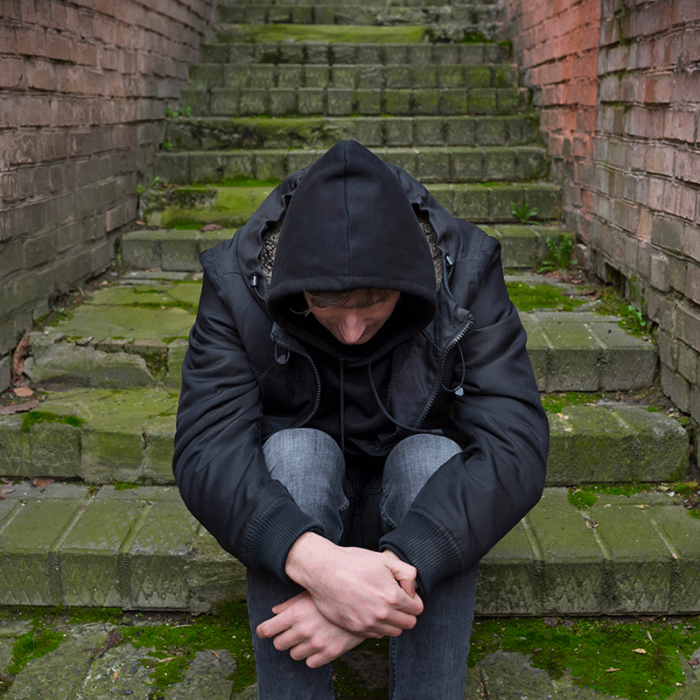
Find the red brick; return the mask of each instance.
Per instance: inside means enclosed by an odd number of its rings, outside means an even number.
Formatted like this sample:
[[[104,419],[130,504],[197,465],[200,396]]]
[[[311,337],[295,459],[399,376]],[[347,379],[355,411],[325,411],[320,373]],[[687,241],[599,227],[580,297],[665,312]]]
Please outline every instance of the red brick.
[[[678,150],[676,154],[676,167],[675,174],[678,179],[697,184],[700,184],[700,152],[691,152]]]
[[[672,183],[667,183],[665,192],[666,198],[666,203],[665,210],[669,213],[691,221],[695,220],[696,212],[696,205],[698,197],[698,191],[682,185],[676,185]]]
[[[18,95],[17,100],[17,114],[20,125],[25,127],[30,126],[48,126],[50,123],[50,112],[46,108],[46,96],[29,95],[23,93]]]
[[[14,134],[6,152],[8,161],[12,165],[19,165],[37,162],[37,136],[36,132],[20,132]]]
[[[669,103],[671,98],[672,75],[668,74],[647,76],[645,80],[644,91],[644,102],[649,103]]]
[[[665,184],[663,180],[651,177],[649,181],[649,187],[648,204],[651,209],[658,212],[664,210],[664,192]]]
[[[4,96],[0,101],[0,128],[16,128],[18,124],[16,105],[16,100],[8,96]]]
[[[2,58],[2,70],[0,70],[0,88],[9,89],[17,89],[23,86],[25,70],[25,61],[13,58]]]
[[[669,109],[665,114],[664,123],[664,137],[666,138],[693,143],[695,141],[697,113],[693,112]]]
[[[651,236],[653,221],[653,216],[651,211],[645,207],[640,207],[639,218],[639,223],[637,229],[637,235],[644,243],[651,243]]]
[[[665,175],[669,177],[673,175],[674,169],[674,159],[675,149],[669,146],[652,146],[647,149],[646,168],[648,172]]]
[[[673,13],[672,20],[674,24],[689,24],[694,20],[700,19],[700,4],[695,0],[676,0],[673,4]]]
[[[95,67],[97,64],[97,47],[89,42],[83,41],[76,44],[75,56],[76,54],[75,62],[80,65]]]
[[[74,43],[72,39],[64,34],[48,31],[46,34],[46,53],[47,57],[56,60],[73,62],[75,59]]]
[[[0,193],[4,202],[13,202],[18,198],[17,183],[17,171],[10,172],[0,175]]]

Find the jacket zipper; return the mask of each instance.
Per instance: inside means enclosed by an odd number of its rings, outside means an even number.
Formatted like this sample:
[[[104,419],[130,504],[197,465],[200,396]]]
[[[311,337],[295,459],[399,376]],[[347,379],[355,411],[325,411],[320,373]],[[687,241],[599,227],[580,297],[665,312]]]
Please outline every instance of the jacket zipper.
[[[470,316],[464,326],[454,337],[445,349],[443,353],[439,372],[433,393],[428,403],[424,409],[415,427],[419,428],[425,419],[437,396],[446,364],[448,354],[452,349],[466,334],[471,328],[473,324],[473,317]]]
[[[320,404],[321,394],[321,382],[320,375],[313,359],[306,353],[300,350],[294,348],[277,339],[274,339],[277,343],[288,350],[304,357],[309,361],[313,370],[316,379],[317,385],[316,399],[315,404],[310,414],[305,419],[294,425],[290,429],[300,428],[306,425],[314,416]]]

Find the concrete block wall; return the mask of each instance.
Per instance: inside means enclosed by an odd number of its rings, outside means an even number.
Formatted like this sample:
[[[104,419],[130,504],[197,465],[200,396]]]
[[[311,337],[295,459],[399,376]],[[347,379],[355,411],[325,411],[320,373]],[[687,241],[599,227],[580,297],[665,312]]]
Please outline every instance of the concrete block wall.
[[[107,268],[113,257],[115,236],[136,218],[137,187],[152,171],[153,155],[163,136],[166,107],[177,102],[180,87],[188,82],[188,66],[199,58],[199,45],[214,9],[214,0],[2,0],[0,14],[0,391],[9,385],[9,353],[34,319],[46,313],[50,299]]]
[[[541,128],[552,154],[555,176],[564,186],[564,217],[588,249],[592,268],[601,278],[617,283],[658,326],[662,389],[682,409],[700,421],[700,4],[695,0],[563,0],[554,4],[546,0],[502,0],[501,7],[509,36],[513,39],[516,58],[522,62],[526,82],[533,88],[542,109]]]

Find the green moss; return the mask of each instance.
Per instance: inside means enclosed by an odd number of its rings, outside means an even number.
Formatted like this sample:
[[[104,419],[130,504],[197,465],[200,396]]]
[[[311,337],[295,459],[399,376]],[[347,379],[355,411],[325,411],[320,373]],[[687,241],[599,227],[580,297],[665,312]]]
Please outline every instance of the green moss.
[[[44,656],[57,648],[64,639],[65,635],[48,628],[39,626],[18,637],[14,645],[12,661],[8,669],[9,676],[15,676],[25,667],[27,663],[33,659],[40,658]]]
[[[688,659],[700,644],[700,618],[694,618],[691,624],[682,625],[673,620],[662,619],[654,622],[623,622],[612,619],[595,620],[579,619],[562,624],[548,618],[549,625],[539,619],[522,619],[477,621],[474,626],[469,664],[473,666],[487,655],[501,649],[531,656],[533,666],[544,670],[554,679],[560,678],[569,670],[576,685],[600,692],[627,698],[655,697],[661,699],[670,696],[684,680],[679,653]],[[636,649],[644,649],[646,653],[637,653]]]
[[[339,700],[353,700],[361,698],[365,700],[384,700],[387,696],[388,686],[379,684],[375,680],[370,684],[364,683],[347,659],[342,657],[333,663],[334,689]],[[385,666],[388,675],[389,659],[389,638],[381,639],[367,639],[352,651],[352,655],[363,654],[368,667],[373,668],[379,663]]]
[[[643,311],[638,310],[626,300],[620,296],[614,287],[607,287],[602,293],[596,305],[595,312],[604,315],[613,315],[620,316],[621,320],[618,322],[621,328],[633,335],[639,337],[643,336],[651,337],[652,333],[651,323],[645,318]]]
[[[68,425],[78,428],[82,426],[85,421],[79,417],[70,415],[66,416],[42,411],[30,411],[24,415],[22,423],[21,430],[26,431],[30,430],[34,426],[43,423],[56,423]]]
[[[541,399],[542,405],[546,411],[553,413],[561,413],[566,407],[590,404],[596,403],[603,395],[599,392],[564,392],[566,393],[546,394],[541,395]]]
[[[597,501],[597,496],[593,493],[587,490],[581,489],[569,489],[568,499],[571,504],[578,509],[590,508],[594,506]]]
[[[197,305],[179,300],[169,301],[147,302],[146,301],[132,302],[127,304],[123,304],[122,306],[132,308],[152,309],[179,308],[189,312],[193,314],[197,314]]]
[[[265,25],[239,25],[230,32],[220,32],[218,40],[223,41],[230,39],[255,43],[271,43],[292,41],[307,42],[377,43],[384,44],[407,43],[422,43],[426,32],[424,27],[416,26],[377,27],[365,26],[335,25],[269,24]]]
[[[153,656],[158,659],[173,658],[169,661],[156,664],[151,675],[159,690],[182,680],[184,671],[199,651],[228,649],[237,662],[237,669],[233,679],[233,692],[239,692],[255,682],[255,672],[251,636],[245,603],[232,603],[224,607],[218,616],[205,616],[194,619],[187,625],[161,625],[120,628],[123,640],[138,648],[151,647],[155,649]]]
[[[134,489],[138,489],[141,484],[130,482],[117,481],[113,485],[116,491],[122,491]]]
[[[183,339],[187,340],[189,336],[167,336],[169,337],[161,338],[161,342],[162,342],[167,345],[178,339]]]
[[[525,312],[543,308],[552,308],[562,311],[571,311],[585,302],[579,299],[573,299],[565,295],[562,290],[553,285],[543,284],[527,284],[519,282],[508,282],[507,286],[509,295],[517,309]]]
[[[652,483],[627,482],[616,484],[588,484],[581,487],[569,489],[568,499],[571,504],[580,509],[587,507],[592,507],[597,501],[598,495],[629,496],[640,493],[647,493],[656,491],[658,488],[658,484]],[[671,488],[681,495],[675,486]]]

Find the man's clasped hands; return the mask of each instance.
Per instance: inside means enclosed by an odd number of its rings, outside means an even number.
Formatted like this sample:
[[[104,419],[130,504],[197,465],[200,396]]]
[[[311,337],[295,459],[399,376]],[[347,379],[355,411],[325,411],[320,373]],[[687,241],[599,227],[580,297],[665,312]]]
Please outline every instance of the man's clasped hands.
[[[286,560],[286,574],[305,589],[302,593],[271,609],[275,616],[258,625],[256,632],[261,639],[274,638],[274,646],[279,650],[288,650],[294,660],[305,660],[309,668],[317,668],[334,660],[367,638],[397,637],[405,630],[413,628],[424,605],[416,590],[416,569],[388,550],[380,553],[359,548],[339,547],[318,534],[307,532],[295,541]]]

